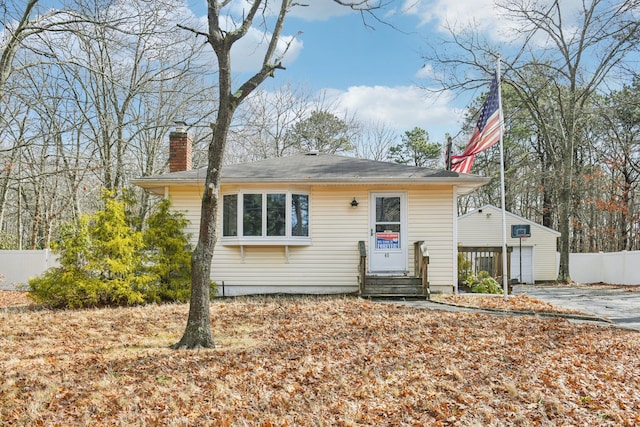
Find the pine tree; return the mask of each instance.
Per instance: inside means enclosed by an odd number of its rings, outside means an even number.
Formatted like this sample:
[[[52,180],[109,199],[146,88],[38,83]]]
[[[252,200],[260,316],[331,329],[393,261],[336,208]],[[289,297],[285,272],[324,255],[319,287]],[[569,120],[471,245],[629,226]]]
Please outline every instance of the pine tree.
[[[188,222],[180,212],[170,212],[170,202],[164,199],[159,205],[156,212],[149,217],[144,235],[144,242],[149,254],[147,271],[154,277],[154,281],[146,297],[153,301],[188,301],[191,287],[191,249],[188,237],[183,231]]]
[[[53,251],[58,254],[61,266],[48,269],[43,276],[29,281],[32,299],[49,306],[71,308],[116,305],[133,305],[145,302],[145,292],[154,277],[144,271],[144,243],[142,233],[131,228],[126,219],[125,202],[116,199],[113,193],[105,191],[101,197],[105,208],[92,215],[85,215],[76,222],[65,226],[58,242],[52,244]]]

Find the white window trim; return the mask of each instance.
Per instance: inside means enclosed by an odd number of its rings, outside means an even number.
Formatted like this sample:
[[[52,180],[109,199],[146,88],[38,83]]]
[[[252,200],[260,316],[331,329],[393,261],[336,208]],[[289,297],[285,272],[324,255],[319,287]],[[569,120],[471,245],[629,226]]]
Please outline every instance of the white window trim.
[[[224,200],[224,196],[237,195],[237,213],[236,217],[237,225],[237,236],[223,236],[219,239],[221,244],[227,246],[303,246],[311,244],[311,197],[309,193],[304,191],[260,190],[247,190],[245,191],[230,192],[222,195],[222,200]],[[285,210],[286,220],[285,226],[286,232],[286,236],[244,236],[243,221],[243,199],[245,194],[262,194],[262,227],[263,233],[266,233],[267,208],[266,197],[269,194],[285,194],[286,198],[285,204],[286,204]],[[308,215],[309,219],[308,230],[308,236],[292,236],[292,209],[291,202],[293,194],[298,195],[303,195],[308,197]],[[225,209],[221,209],[222,217]],[[224,222],[224,216],[221,221]]]

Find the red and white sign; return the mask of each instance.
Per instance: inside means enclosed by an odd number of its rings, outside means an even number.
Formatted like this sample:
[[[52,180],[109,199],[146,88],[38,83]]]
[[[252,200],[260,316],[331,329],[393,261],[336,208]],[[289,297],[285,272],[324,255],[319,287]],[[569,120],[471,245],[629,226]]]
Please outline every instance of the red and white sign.
[[[380,233],[376,233],[376,249],[400,249],[399,242],[399,232],[382,232]]]

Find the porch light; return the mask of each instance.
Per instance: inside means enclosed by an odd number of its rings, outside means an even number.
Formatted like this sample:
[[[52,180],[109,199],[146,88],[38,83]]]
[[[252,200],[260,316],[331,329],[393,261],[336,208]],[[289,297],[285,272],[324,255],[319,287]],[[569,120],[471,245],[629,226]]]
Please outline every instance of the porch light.
[[[351,202],[351,206],[352,208],[356,208],[357,207],[359,203],[356,199],[355,196]]]

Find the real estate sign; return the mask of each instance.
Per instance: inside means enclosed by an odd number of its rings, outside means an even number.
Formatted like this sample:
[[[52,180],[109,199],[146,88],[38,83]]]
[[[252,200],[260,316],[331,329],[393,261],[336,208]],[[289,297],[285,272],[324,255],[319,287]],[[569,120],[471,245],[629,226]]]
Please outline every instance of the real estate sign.
[[[400,249],[399,242],[399,232],[381,232],[376,234],[376,249]]]

